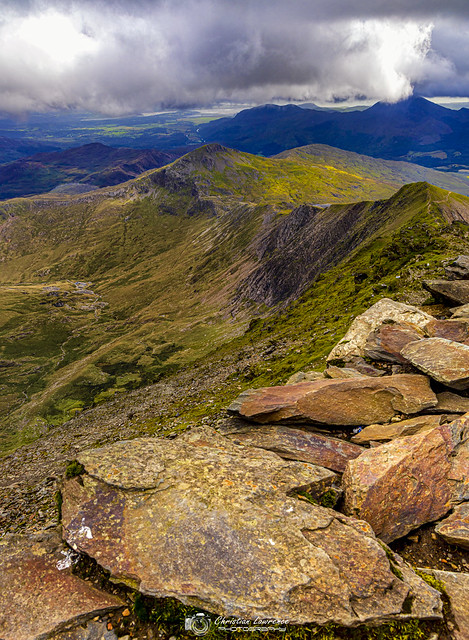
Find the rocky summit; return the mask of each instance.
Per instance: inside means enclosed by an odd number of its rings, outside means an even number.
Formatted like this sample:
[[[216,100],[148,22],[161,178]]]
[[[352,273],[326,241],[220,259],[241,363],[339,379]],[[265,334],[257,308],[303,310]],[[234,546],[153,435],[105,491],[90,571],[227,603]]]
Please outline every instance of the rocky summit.
[[[188,604],[195,604],[215,613],[230,616],[288,619],[292,623],[335,623],[351,626],[361,623],[413,617],[436,618],[441,616],[441,601],[438,593],[423,581],[399,558],[379,543],[369,525],[329,509],[298,500],[295,491],[310,490],[318,499],[336,478],[335,474],[315,465],[283,460],[274,453],[235,444],[210,429],[196,429],[174,440],[138,439],[84,452],[78,456],[85,472],[65,484],[63,511],[64,536],[73,549],[91,555],[117,579],[139,587],[141,592],[155,596],[173,596]]]

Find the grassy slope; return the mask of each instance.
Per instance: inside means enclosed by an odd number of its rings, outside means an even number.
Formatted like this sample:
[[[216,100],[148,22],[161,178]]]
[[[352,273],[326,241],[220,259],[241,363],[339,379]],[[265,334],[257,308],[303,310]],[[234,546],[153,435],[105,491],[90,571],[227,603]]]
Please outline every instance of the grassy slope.
[[[224,150],[207,153],[200,149],[181,165],[176,162],[171,169],[178,178],[195,175],[198,188],[216,209],[199,207],[197,215],[189,215],[194,198],[186,187],[173,191],[168,187],[155,187],[157,172],[152,172],[115,191],[108,190],[92,197],[21,200],[9,202],[3,209],[5,220],[0,229],[1,291],[4,302],[0,316],[0,387],[2,394],[3,448],[9,448],[40,434],[44,424],[56,424],[71,417],[77,411],[125,391],[151,382],[182,364],[202,358],[213,348],[234,349],[237,345],[219,346],[241,333],[256,307],[249,308],[234,320],[228,315],[229,300],[237,284],[254,264],[248,247],[259,230],[281,218],[273,213],[285,210],[285,185],[291,185],[287,202],[300,198],[306,179],[284,169],[272,176],[265,168],[276,162]],[[246,375],[257,383],[275,381],[307,360],[320,362],[322,344],[328,344],[341,332],[348,316],[339,311],[340,321],[333,335],[321,335],[319,319],[329,306],[330,279],[307,313],[309,327],[316,326],[317,340],[303,355],[276,361],[276,365]],[[446,194],[424,190],[390,207],[383,240],[374,239],[375,252],[387,241],[394,225],[408,223],[412,216],[429,215],[429,198],[446,199]],[[336,295],[343,310],[347,291],[354,300],[350,314],[371,298],[370,287],[363,287],[367,295],[357,297],[350,274],[357,268],[368,270],[376,261],[366,250],[367,265],[342,265],[333,272],[334,283],[344,274]],[[264,339],[261,321],[238,344]],[[291,307],[292,326],[287,319],[271,321],[294,334],[298,319]],[[308,195],[323,188],[319,179],[315,186],[307,183]],[[270,187],[283,175],[281,192]],[[331,181],[337,174],[319,167],[319,172],[328,173]],[[428,261],[428,248],[422,247],[424,259]],[[264,181],[255,180],[261,172]],[[252,204],[259,197],[262,205]],[[465,197],[458,197],[464,207]]]

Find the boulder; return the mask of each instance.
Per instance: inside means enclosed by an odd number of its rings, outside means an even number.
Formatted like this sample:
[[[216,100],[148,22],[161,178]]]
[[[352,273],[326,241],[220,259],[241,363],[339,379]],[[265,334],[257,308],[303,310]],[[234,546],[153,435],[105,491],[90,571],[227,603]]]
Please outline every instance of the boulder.
[[[333,349],[326,360],[332,363],[337,360],[346,362],[353,356],[363,357],[367,338],[377,327],[390,321],[405,325],[412,329],[422,329],[433,317],[413,306],[400,303],[384,297],[363,313],[355,318],[345,336]]]
[[[443,320],[434,319],[426,325],[426,331],[429,337],[439,337],[458,342],[463,342],[467,340],[469,336],[469,322],[455,319]]]
[[[345,513],[368,521],[377,535],[386,542],[400,538],[421,525],[439,519],[449,511],[453,503],[460,502],[469,492],[467,458],[469,443],[469,415],[448,424],[444,424],[431,430],[400,438],[366,451],[357,458],[348,462],[343,478],[343,487],[345,494]]]
[[[456,259],[445,266],[445,273],[448,278],[454,280],[469,280],[469,256],[463,255],[459,255]]]
[[[413,342],[404,347],[401,354],[418,369],[445,385],[458,390],[464,390],[469,388],[469,346],[442,338],[429,338],[429,339]]]
[[[401,354],[401,350],[409,343],[420,339],[424,337],[424,332],[399,323],[380,324],[367,338],[364,348],[364,355],[373,360],[395,363],[407,363],[406,359]]]
[[[267,425],[260,427],[249,427],[227,435],[229,439],[238,444],[243,444],[273,451],[283,458],[308,462],[342,473],[345,469],[347,461],[356,458],[365,450],[356,444],[352,444],[347,441],[304,430],[278,425]]]
[[[469,412],[469,398],[467,398],[451,392],[442,392],[436,394],[437,398],[437,405],[427,410],[432,413],[459,413],[461,414]]]
[[[420,375],[402,374],[377,378],[367,377],[345,380],[338,380],[327,379],[293,385],[262,388],[243,392],[228,408],[228,412],[259,423],[290,421],[299,421],[317,424],[355,426],[367,425],[381,422],[386,423],[394,416],[401,413],[408,414],[418,413],[437,404],[436,397],[430,387],[428,378]]]
[[[365,444],[371,442],[387,442],[399,438],[430,430],[440,425],[443,421],[447,422],[449,420],[444,420],[445,416],[439,415],[424,415],[406,420],[384,424],[376,424],[367,426],[351,438],[352,442],[359,444]]]
[[[467,318],[469,319],[469,304],[467,304],[451,309],[451,313],[452,319]]]
[[[286,384],[288,385],[292,384],[296,384],[300,382],[305,382],[312,381],[325,378],[324,377],[323,373],[318,371],[310,371],[306,372],[300,371],[294,374],[287,380]]]
[[[431,280],[427,281],[423,281],[423,287],[429,291],[435,298],[440,299],[450,304],[464,305],[469,303],[469,281],[457,281],[435,280]]]
[[[234,444],[210,428],[193,430],[175,439],[142,438],[113,444],[79,454],[78,459],[86,471],[81,477],[68,480],[63,489],[63,532],[71,547],[91,555],[118,580],[137,586],[142,593],[158,597],[174,597],[185,603],[225,616],[287,620],[291,623],[335,623],[348,626],[391,619],[436,618],[441,617],[441,603],[438,593],[422,581],[404,562],[380,545],[368,524],[295,498],[294,491],[320,485],[331,472],[304,462],[285,461],[272,452]],[[398,578],[395,563],[401,572]]]
[[[72,574],[71,569],[73,558],[70,550],[65,547],[56,532],[30,535],[10,535],[0,540],[0,571],[2,587],[0,591],[0,637],[4,640],[34,640],[46,638],[66,627],[79,624],[110,611],[124,607],[124,603],[118,598],[98,590],[89,583]]]
[[[453,544],[469,549],[469,503],[466,502],[455,506],[451,515],[442,521],[435,527],[435,531],[447,542]]]
[[[452,620],[448,620],[447,622],[451,632],[451,640],[469,640],[469,609],[468,605],[469,583],[469,574],[427,569],[425,568],[423,572],[431,575],[442,583],[449,602],[452,616]]]

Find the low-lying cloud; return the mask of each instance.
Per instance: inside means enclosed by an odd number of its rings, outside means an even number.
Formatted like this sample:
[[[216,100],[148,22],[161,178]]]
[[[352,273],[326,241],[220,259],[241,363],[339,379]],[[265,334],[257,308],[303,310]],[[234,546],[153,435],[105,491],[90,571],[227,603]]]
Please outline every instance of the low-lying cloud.
[[[208,105],[219,102],[318,101],[360,98],[395,101],[408,96],[415,90],[426,95],[469,95],[469,9],[465,0],[445,2],[445,15],[441,15],[441,2],[436,0],[343,2],[338,0],[289,0],[185,0],[83,1],[61,0],[4,0],[0,23],[0,111],[15,113],[70,108],[112,114],[148,111],[159,108]]]

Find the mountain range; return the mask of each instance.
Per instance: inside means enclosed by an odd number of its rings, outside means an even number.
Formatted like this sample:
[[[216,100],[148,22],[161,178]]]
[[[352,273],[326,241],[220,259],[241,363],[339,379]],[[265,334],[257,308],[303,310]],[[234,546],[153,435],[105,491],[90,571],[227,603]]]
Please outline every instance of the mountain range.
[[[364,110],[346,112],[318,110],[312,105],[307,109],[292,105],[279,106],[271,104],[244,110],[231,118],[223,118],[200,125],[198,131],[205,142],[217,142],[247,152],[269,156],[290,148],[316,143],[320,143],[381,158],[414,162],[425,166],[455,171],[469,169],[469,108],[454,110],[440,106],[421,97],[412,97],[394,104],[380,102]]]
[[[6,201],[0,207],[0,287],[3,303],[0,315],[0,386],[2,449],[11,449],[88,408],[155,381],[242,337],[249,326],[248,341],[263,325],[258,320],[286,313],[279,326],[294,342],[296,327],[305,322],[301,296],[307,301],[323,292],[308,311],[308,324],[319,317],[336,318],[334,336],[344,318],[342,311],[347,297],[353,296],[354,309],[369,302],[374,295],[412,287],[412,273],[429,272],[465,240],[460,226],[469,222],[469,201],[465,196],[439,188],[464,179],[403,163],[381,161],[319,145],[294,150],[273,158],[263,158],[212,144],[198,149],[164,167],[151,170],[126,183],[75,196],[55,193]],[[292,358],[279,352],[278,362],[247,377],[262,380],[291,373]],[[308,361],[322,357],[323,345],[334,338],[325,334],[316,344],[303,348]],[[438,183],[439,187],[422,180],[422,172]]]

